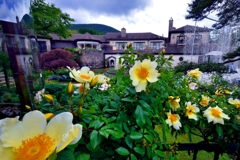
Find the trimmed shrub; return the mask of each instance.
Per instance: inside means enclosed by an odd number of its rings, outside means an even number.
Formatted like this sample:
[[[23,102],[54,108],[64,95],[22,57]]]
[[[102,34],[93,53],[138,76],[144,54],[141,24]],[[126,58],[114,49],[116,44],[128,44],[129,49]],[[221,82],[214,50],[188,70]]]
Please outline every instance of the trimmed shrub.
[[[188,73],[186,72],[193,69],[199,68],[200,71],[209,73],[211,72],[215,72],[219,74],[226,73],[227,73],[229,69],[228,67],[224,65],[220,65],[219,63],[213,63],[209,62],[209,63],[207,62],[198,64],[193,62],[183,61],[181,62],[176,66],[174,68],[176,72],[183,72],[184,74]]]

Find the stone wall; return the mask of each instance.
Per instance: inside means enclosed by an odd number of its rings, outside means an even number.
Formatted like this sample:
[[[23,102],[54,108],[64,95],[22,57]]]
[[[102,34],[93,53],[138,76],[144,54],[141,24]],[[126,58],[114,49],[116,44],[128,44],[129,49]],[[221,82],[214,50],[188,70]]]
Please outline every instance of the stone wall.
[[[81,67],[84,66],[88,66],[90,68],[104,68],[104,56],[103,51],[97,50],[82,50],[82,55],[81,55],[79,60],[79,64]]]

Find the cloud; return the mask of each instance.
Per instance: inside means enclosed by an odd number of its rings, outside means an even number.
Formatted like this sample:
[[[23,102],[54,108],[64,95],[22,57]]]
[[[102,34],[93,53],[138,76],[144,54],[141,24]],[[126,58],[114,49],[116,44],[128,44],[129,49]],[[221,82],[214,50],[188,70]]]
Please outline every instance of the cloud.
[[[24,14],[29,13],[30,0],[0,0],[0,20],[10,21],[12,22],[16,22],[16,16],[18,16],[20,21]]]
[[[181,1],[171,0],[164,2],[157,0],[151,0],[148,4],[144,9],[140,9],[136,7],[127,14],[123,15],[113,15],[99,14],[98,10],[92,11],[91,12],[86,8],[73,9],[69,7],[62,10],[67,13],[77,21],[74,23],[96,23],[105,24],[113,27],[119,30],[123,27],[127,29],[127,32],[151,32],[160,35],[168,36],[168,23],[171,16],[174,20],[174,27],[178,28],[188,24],[190,25],[194,25],[194,22],[190,20],[185,20],[185,14],[187,14],[187,1],[190,0],[185,0],[185,3]],[[174,6],[171,4],[175,4]]]
[[[70,8],[74,10],[78,9],[82,10],[86,9],[90,12],[93,12],[108,15],[113,15],[111,16],[118,15],[128,15],[132,10],[137,9],[141,10],[148,6],[150,2],[151,1],[145,0],[130,0],[132,1],[126,0],[70,0],[66,1],[52,0],[47,0],[47,2],[51,3],[56,4],[55,6],[60,8],[64,10],[65,9]]]

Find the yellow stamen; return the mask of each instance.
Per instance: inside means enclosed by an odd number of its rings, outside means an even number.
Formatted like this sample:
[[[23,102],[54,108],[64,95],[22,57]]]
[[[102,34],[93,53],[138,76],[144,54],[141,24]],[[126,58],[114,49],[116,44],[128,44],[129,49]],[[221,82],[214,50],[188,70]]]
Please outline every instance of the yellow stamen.
[[[141,67],[138,71],[138,74],[139,78],[144,79],[146,79],[147,76],[148,78],[149,72],[146,68]]]
[[[190,115],[194,113],[193,110],[194,109],[190,106],[189,106],[187,111],[187,115]]]
[[[177,114],[170,114],[169,116],[169,120],[170,119],[172,123],[177,121],[178,119]]]
[[[222,117],[220,116],[221,112],[217,109],[214,109],[213,107],[212,111],[212,115],[215,117]]]
[[[15,152],[15,160],[44,160],[52,153],[55,148],[52,147],[55,147],[54,142],[54,140],[45,133],[41,134],[40,134],[32,138],[27,139],[22,141],[22,145],[14,150]]]
[[[85,80],[90,80],[90,76],[89,75],[85,75],[81,74],[80,77],[81,78]]]

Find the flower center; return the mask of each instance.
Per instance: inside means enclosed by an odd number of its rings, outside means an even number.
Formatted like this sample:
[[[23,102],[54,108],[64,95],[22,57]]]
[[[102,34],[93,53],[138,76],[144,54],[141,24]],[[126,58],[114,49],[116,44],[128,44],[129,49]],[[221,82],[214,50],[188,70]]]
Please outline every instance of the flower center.
[[[41,134],[40,134],[32,138],[27,139],[22,141],[22,145],[17,148],[15,148],[15,160],[45,160],[53,151],[55,149],[54,140],[45,133]]]
[[[142,79],[146,79],[147,76],[148,78],[149,73],[147,69],[142,67],[141,67],[138,72],[138,76]]]
[[[194,113],[194,111],[192,107],[190,106],[188,106],[188,109],[187,114],[190,115]]]
[[[202,100],[200,104],[204,106],[207,106],[208,105],[208,101],[206,100]]]
[[[80,77],[81,78],[87,81],[91,80],[90,79],[90,76],[88,75],[81,74]]]
[[[177,121],[178,119],[177,115],[176,114],[172,114],[169,116],[169,120],[170,119],[172,123]]]
[[[212,115],[216,117],[222,117],[220,115],[221,113],[218,109],[214,109],[213,107],[212,111]]]

